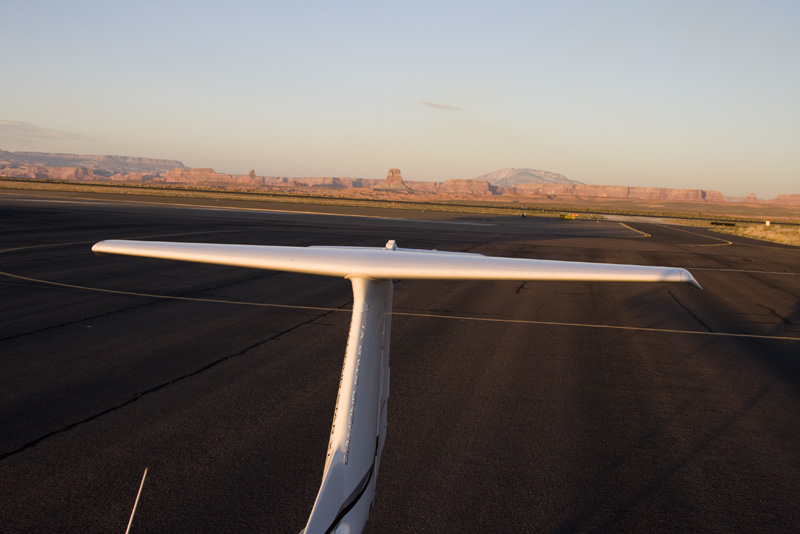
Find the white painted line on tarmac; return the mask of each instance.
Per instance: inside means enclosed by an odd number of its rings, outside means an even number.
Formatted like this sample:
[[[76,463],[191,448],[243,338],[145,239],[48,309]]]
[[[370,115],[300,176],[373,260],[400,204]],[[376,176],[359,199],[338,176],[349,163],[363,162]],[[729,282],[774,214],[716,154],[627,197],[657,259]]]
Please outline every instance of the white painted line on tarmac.
[[[722,337],[751,338],[775,340],[794,341],[800,342],[800,337],[776,336],[702,331],[698,331],[641,327],[606,325],[545,321],[486,318],[463,316],[399,312],[390,312],[394,315],[446,319],[451,319],[472,321],[510,323],[528,324],[552,326],[573,327],[651,332],[690,335],[700,335]]]
[[[695,335],[738,338],[749,338],[800,342],[800,337],[778,336],[683,330],[625,326],[527,320],[471,317],[467,316],[398,312],[390,312],[391,315],[430,318],[513,324],[523,324],[568,327],[603,329],[689,335]],[[72,289],[121,295],[162,299],[247,306],[319,311],[352,312],[350,308],[336,308],[236,301],[213,299],[173,296],[105,289],[43,280],[0,271],[0,275],[25,281]]]
[[[0,275],[15,279],[42,284],[71,289],[104,293],[161,299],[224,304],[230,304],[248,306],[280,308],[284,308],[304,310],[352,312],[351,309],[330,308],[322,307],[277,304],[235,301],[220,299],[214,299],[174,296],[144,293],[98,288],[58,282],[43,280],[10,273],[4,271],[0,271]]]

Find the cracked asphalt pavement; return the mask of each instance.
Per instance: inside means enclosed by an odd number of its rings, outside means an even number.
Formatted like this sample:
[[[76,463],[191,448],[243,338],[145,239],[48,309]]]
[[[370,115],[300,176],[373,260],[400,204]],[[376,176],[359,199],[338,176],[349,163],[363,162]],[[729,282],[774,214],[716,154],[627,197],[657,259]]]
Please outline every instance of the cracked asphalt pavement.
[[[477,252],[488,255],[685,267],[695,275],[705,291],[687,285],[622,283],[402,281],[395,283],[389,428],[367,532],[639,532],[643,531],[794,532],[800,522],[800,249],[665,225],[659,222],[566,220],[370,210],[336,214],[243,210],[238,205],[182,206],[115,198],[0,191],[0,532],[124,532],[145,466],[148,473],[131,532],[297,532],[304,526],[320,481],[347,334],[351,297],[349,281],[314,276],[116,256],[94,256],[89,247],[98,240],[123,238],[256,244],[382,246],[391,238],[403,247]]]

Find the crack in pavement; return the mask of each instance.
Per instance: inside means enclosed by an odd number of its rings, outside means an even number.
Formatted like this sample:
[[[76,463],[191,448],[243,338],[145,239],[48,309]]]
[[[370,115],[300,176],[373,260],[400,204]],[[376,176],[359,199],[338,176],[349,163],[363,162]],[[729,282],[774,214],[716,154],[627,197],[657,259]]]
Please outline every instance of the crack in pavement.
[[[686,311],[689,315],[691,317],[703,327],[710,332],[714,332],[699,316],[692,311],[684,304],[673,294],[672,290],[668,290],[668,293],[678,305]]]
[[[127,311],[157,303],[159,301],[153,301],[145,303],[139,304],[95,315],[73,320],[4,338],[0,338],[0,342],[6,341],[55,329],[91,320],[94,320],[112,315],[116,313]],[[171,296],[165,295],[161,296],[130,292],[124,292],[124,294],[134,296],[140,296],[146,298],[153,298],[183,300],[193,300],[218,303],[251,305],[254,304],[244,301],[231,300],[229,296],[227,299],[213,299],[194,297],[189,297],[182,295]],[[62,287],[66,289],[92,289],[90,288],[82,288],[56,282],[40,281],[40,283]],[[217,286],[203,289],[202,291],[217,289],[228,286],[230,282],[226,282]],[[32,285],[28,287],[42,287]],[[0,274],[8,274],[6,273],[0,272]],[[98,288],[97,291],[103,291]]]
[[[758,306],[768,311],[770,314],[779,319],[786,325],[790,325],[790,327],[793,323],[787,318],[782,316],[776,312],[776,310],[762,304],[758,304]]]
[[[149,302],[147,303],[139,304],[119,309],[96,315],[81,318],[45,327],[35,330],[3,338],[0,338],[0,342],[7,341],[52,330],[87,321],[94,320],[141,307],[150,305],[156,302]]]
[[[146,396],[184,380],[194,377],[227,361],[243,355],[252,350],[277,339],[295,330],[334,313],[333,309],[295,325],[266,339],[253,344],[235,353],[226,355],[195,370],[134,394],[131,398],[121,403],[106,409],[79,421],[68,424],[62,428],[48,433],[26,443],[10,451],[0,454],[0,461],[36,446],[54,436],[68,431],[128,406]]]

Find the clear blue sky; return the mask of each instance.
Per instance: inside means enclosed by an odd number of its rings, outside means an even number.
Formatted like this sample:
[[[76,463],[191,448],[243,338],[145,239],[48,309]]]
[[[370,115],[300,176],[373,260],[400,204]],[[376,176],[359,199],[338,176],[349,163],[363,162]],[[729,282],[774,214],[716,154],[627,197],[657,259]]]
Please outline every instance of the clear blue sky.
[[[388,167],[399,167],[407,180],[439,181],[474,177],[503,167],[525,167],[558,172],[584,183],[710,189],[741,196],[753,192],[761,198],[800,191],[800,1],[679,1],[449,2],[157,1],[67,1],[8,0],[0,6],[3,34],[0,93],[0,149],[111,154],[177,159],[192,167],[211,167],[221,172],[287,176],[385,177]]]

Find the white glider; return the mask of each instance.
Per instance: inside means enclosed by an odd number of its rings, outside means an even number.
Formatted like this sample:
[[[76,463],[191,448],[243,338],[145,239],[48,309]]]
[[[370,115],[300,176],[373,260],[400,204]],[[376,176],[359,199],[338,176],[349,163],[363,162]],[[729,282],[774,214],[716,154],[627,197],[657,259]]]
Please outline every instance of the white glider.
[[[291,247],[110,240],[97,243],[91,249],[98,254],[119,254],[342,277],[351,280],[354,298],[350,328],[321,485],[303,533],[358,533],[364,529],[374,496],[378,468],[386,433],[387,402],[389,393],[389,350],[393,285],[393,279],[515,280],[521,281],[544,280],[638,282],[684,282],[700,287],[689,271],[677,268],[489,257],[478,254],[419,250],[398,248],[392,239],[384,248],[342,247]]]

